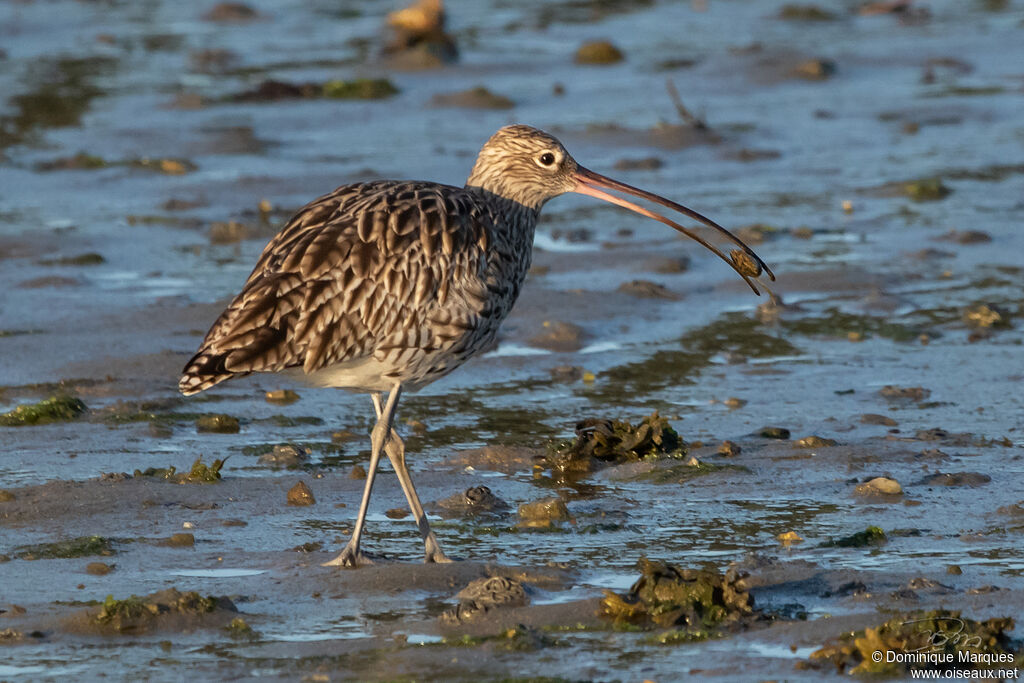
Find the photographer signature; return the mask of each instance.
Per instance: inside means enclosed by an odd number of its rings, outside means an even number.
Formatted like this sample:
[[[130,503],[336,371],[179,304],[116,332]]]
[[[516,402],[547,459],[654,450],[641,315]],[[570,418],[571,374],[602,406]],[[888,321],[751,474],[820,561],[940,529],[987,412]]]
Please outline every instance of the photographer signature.
[[[918,648],[904,650],[907,652],[940,651],[947,645],[958,645],[968,648],[980,648],[982,644],[981,635],[972,635],[964,633],[966,625],[962,619],[949,617],[936,622],[944,628],[935,630],[927,629],[922,629],[928,636],[926,643]],[[933,618],[921,618],[904,621],[903,625],[908,625],[935,622]]]

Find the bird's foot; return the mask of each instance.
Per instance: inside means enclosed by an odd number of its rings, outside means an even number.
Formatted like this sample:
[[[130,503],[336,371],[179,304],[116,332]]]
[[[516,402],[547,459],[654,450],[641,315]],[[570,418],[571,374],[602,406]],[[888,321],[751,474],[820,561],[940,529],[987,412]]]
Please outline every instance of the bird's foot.
[[[354,548],[350,545],[345,547],[341,553],[333,559],[322,564],[322,566],[337,566],[349,568],[356,568],[360,566],[366,566],[375,564],[372,559],[357,548]]]
[[[429,538],[425,545],[425,556],[424,563],[451,563],[455,561],[447,557],[435,539],[432,544]]]

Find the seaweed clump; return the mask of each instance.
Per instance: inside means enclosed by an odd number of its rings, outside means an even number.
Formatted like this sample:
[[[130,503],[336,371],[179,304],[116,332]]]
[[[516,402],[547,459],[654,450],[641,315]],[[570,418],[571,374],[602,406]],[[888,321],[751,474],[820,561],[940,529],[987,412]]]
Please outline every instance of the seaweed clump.
[[[143,597],[132,595],[126,599],[118,600],[109,594],[93,619],[97,624],[120,633],[131,633],[144,632],[152,629],[159,618],[170,615],[193,617],[213,613],[219,610],[236,613],[238,608],[226,597],[204,596],[194,591],[182,593],[176,589],[172,588]]]
[[[73,538],[68,540],[25,546],[18,549],[16,556],[25,560],[50,559],[64,559],[94,556],[109,556],[116,553],[109,538],[94,535]]]
[[[981,622],[960,616],[959,612],[939,609],[925,612],[918,611],[897,615],[878,626],[844,634],[835,643],[824,646],[810,655],[810,661],[800,663],[800,668],[819,669],[831,662],[840,673],[892,676],[914,671],[999,668],[1012,669],[1020,665],[1021,656],[1006,632],[1014,628],[1014,620],[1008,617],[994,618]],[[878,657],[878,652],[905,655],[900,657]]]
[[[760,616],[741,576],[733,568],[723,574],[715,569],[680,569],[667,563],[641,558],[637,567],[643,574],[624,596],[606,590],[602,599],[600,616],[611,620],[616,628],[661,629],[673,629],[657,638],[660,643],[700,640],[718,636],[722,631],[740,628]]]
[[[655,411],[635,425],[625,420],[597,418],[584,419],[575,425],[576,436],[573,440],[552,445],[546,459],[552,470],[563,474],[591,472],[597,464],[613,464],[666,457],[681,458],[687,453],[687,446],[680,436],[669,424],[668,420]]]
[[[58,394],[34,404],[23,404],[6,413],[0,414],[0,426],[22,426],[48,424],[53,422],[73,420],[81,416],[86,410],[85,404],[79,399],[70,396]]]
[[[144,470],[134,470],[133,477],[149,477],[166,479],[180,484],[193,483],[215,483],[221,479],[220,471],[226,459],[216,459],[209,465],[203,463],[201,457],[195,460],[188,473],[178,473],[174,465],[166,468],[148,468]]]

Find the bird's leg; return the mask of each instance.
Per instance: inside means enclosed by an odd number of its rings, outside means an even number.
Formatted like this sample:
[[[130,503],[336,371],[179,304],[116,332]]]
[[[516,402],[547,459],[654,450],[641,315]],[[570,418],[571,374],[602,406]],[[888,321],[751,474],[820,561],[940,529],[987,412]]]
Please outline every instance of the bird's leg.
[[[363,495],[356,523],[348,543],[337,557],[325,563],[324,566],[338,566],[355,567],[362,564],[373,564],[360,550],[359,547],[378,463],[391,431],[391,422],[398,396],[397,388],[391,394],[382,411],[380,407],[380,394],[376,392],[372,395],[378,420],[371,434],[371,456]]]
[[[408,502],[410,508],[424,541],[426,563],[446,563],[451,561],[442,551],[434,533],[430,526],[416,492],[405,462],[405,452],[404,441],[392,427],[385,449],[387,455],[397,475]],[[374,402],[379,417],[381,412],[379,396]],[[397,386],[394,391],[399,391]]]

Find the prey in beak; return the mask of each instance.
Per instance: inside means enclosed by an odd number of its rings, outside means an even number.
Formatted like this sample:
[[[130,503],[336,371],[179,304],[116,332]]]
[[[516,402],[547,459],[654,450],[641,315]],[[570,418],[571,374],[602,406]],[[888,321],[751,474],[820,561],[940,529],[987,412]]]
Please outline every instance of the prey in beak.
[[[663,223],[701,244],[727,263],[742,277],[755,294],[761,295],[752,280],[764,273],[774,282],[775,277],[772,271],[754,251],[734,234],[705,216],[682,205],[657,195],[601,175],[578,165],[572,176],[575,186],[571,191],[597,198],[628,209]],[[668,208],[691,218],[715,230],[737,246],[728,257],[718,248],[694,232],[661,214],[645,208],[628,200],[609,193],[604,190],[611,190],[633,195]]]

